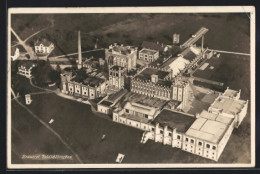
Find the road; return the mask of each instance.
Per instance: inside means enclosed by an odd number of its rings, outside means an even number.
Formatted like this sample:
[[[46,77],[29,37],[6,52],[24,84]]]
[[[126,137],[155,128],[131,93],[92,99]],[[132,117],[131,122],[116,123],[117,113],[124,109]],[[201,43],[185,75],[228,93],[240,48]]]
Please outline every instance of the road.
[[[79,53],[77,51],[76,53],[72,53],[64,55],[50,57],[48,58],[51,59],[59,58],[67,56],[76,55]],[[97,49],[85,51],[84,51],[80,53],[85,53],[89,52],[98,51],[104,50],[104,48],[99,48],[101,49]]]
[[[208,49],[210,51],[214,51],[220,53],[234,54],[241,55],[250,56],[250,54],[246,53],[235,52],[227,51],[220,50]]]

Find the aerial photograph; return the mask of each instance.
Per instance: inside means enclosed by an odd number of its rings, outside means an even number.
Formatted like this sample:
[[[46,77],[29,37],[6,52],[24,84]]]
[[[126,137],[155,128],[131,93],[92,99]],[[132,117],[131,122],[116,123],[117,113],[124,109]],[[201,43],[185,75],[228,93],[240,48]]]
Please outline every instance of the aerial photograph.
[[[217,164],[252,164],[252,156],[255,152],[252,148],[252,115],[250,110],[251,104],[251,51],[250,13],[116,13],[43,13],[39,11],[35,13],[11,13],[9,28],[9,53],[8,60],[10,67],[10,104],[10,164],[101,164],[114,164],[118,165],[131,164],[139,165],[146,164],[208,164],[209,166]]]

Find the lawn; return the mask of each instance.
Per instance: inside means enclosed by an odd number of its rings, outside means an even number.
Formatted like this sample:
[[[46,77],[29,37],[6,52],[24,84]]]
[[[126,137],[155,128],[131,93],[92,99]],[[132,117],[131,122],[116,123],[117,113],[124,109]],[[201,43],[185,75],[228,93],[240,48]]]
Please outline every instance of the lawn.
[[[148,14],[46,14],[13,14],[11,22],[12,27],[18,34],[22,38],[26,38],[31,34],[49,25],[54,21],[54,26],[46,30],[29,40],[29,44],[38,37],[44,36],[54,42],[55,48],[52,55],[60,55],[77,52],[77,30],[80,29],[82,38],[82,51],[93,49],[97,37],[98,39],[98,47],[107,47],[115,42],[130,45],[139,46],[144,40],[156,42],[158,41],[167,44],[172,44],[172,36],[175,32],[180,34],[180,43],[184,42],[202,26],[207,27],[210,31],[206,34],[205,41],[205,46],[208,46],[213,49],[227,50],[232,51],[249,52],[250,47],[249,40],[250,31],[249,26],[249,20],[246,14],[160,14],[152,14],[146,13]],[[13,36],[12,41],[16,39]],[[226,40],[223,42],[223,37]]]

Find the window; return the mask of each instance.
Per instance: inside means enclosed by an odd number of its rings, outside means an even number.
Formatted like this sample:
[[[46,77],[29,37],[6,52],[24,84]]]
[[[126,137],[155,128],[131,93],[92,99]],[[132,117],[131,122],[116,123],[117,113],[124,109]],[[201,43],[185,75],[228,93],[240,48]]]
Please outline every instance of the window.
[[[205,145],[207,146],[205,147],[210,148],[210,145],[208,144]]]
[[[190,147],[193,148],[193,146]]]
[[[190,140],[187,138],[184,140],[187,142]]]
[[[79,93],[79,90],[77,90],[77,93]]]
[[[194,140],[192,138],[191,141],[192,145],[194,142]]]
[[[173,133],[169,132],[169,136],[172,136],[172,134]]]
[[[146,126],[144,126],[144,129],[146,129]]]
[[[216,146],[213,146],[212,149],[215,150],[216,150]]]
[[[177,135],[177,139],[180,139],[181,138],[180,135]]]
[[[214,155],[214,153],[211,154]]]
[[[160,134],[163,134],[163,130],[160,130]]]
[[[91,96],[94,96],[94,94],[91,94]]]
[[[135,125],[138,127],[138,124]]]
[[[152,131],[154,131],[154,128],[152,128]]]
[[[198,142],[198,145],[201,146],[202,146],[202,142]]]
[[[148,118],[148,116],[149,115],[145,114],[145,118]]]
[[[129,110],[128,109],[124,110],[127,112],[125,113],[129,113]]]
[[[131,122],[128,123],[131,125]]]

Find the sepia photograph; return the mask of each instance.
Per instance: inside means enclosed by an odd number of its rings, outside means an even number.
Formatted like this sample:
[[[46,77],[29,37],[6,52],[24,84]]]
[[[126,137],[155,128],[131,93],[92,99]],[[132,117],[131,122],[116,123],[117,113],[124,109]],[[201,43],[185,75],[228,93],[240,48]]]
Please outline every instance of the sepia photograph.
[[[233,167],[255,167],[255,8],[251,6],[206,6],[186,7],[112,7],[44,8],[12,8],[8,9],[7,104],[7,167],[11,169],[54,168],[184,168]]]

